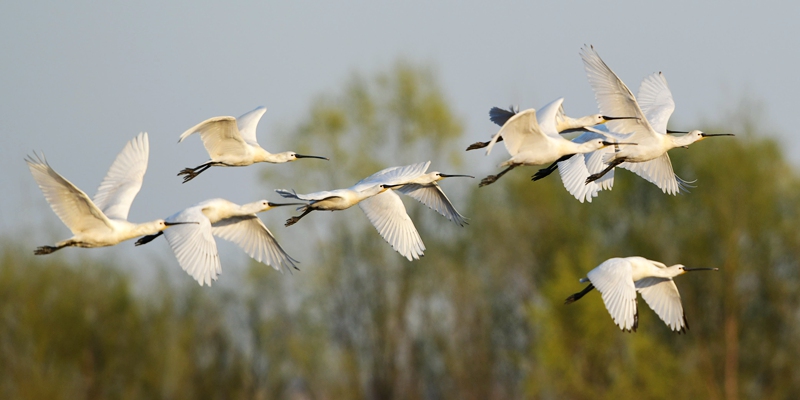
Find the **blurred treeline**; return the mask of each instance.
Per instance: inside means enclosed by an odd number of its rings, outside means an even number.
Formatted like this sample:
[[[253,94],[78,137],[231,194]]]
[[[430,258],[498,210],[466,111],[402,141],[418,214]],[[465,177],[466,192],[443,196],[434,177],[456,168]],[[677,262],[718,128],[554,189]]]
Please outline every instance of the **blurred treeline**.
[[[535,168],[518,168],[493,186],[477,189],[478,179],[447,179],[441,184],[471,224],[462,229],[409,198],[404,201],[427,247],[425,258],[410,263],[391,250],[357,208],[335,213],[313,213],[291,228],[267,224],[301,262],[301,271],[290,276],[251,261],[246,279],[233,285],[198,288],[188,276],[179,284],[166,280],[143,295],[135,294],[124,264],[70,263],[56,256],[33,258],[30,244],[6,243],[0,266],[0,398],[308,398],[325,399],[368,398],[487,399],[538,398],[681,399],[800,398],[800,254],[800,180],[776,141],[758,130],[756,116],[735,113],[723,124],[702,129],[737,133],[737,138],[713,139],[670,152],[678,176],[698,182],[692,193],[673,197],[626,171],[618,170],[615,189],[584,205],[564,191],[557,174],[537,183],[529,180]],[[469,141],[430,70],[399,62],[388,72],[369,78],[354,76],[339,93],[318,97],[304,121],[281,134],[300,144],[298,152],[331,156],[330,163],[298,163],[274,173],[266,165],[265,188],[290,187],[302,193],[348,186],[383,167],[432,160],[431,170],[470,174],[503,158],[463,153]],[[640,255],[670,264],[720,268],[720,272],[697,273],[676,278],[691,329],[684,335],[674,334],[641,300],[639,332],[623,333],[614,325],[596,292],[567,307],[562,300],[583,287],[577,279],[608,257]]]

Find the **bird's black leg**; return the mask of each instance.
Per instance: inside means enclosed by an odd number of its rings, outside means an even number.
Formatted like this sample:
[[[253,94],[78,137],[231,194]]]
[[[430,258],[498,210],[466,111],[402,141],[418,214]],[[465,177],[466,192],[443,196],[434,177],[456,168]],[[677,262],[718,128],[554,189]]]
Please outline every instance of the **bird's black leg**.
[[[304,211],[300,214],[302,215],[292,217],[286,220],[285,227],[288,227],[296,223],[303,217],[309,213],[314,210],[314,209],[307,207],[305,207]]]
[[[487,147],[489,145],[490,141],[485,141],[487,142],[477,142],[470,145],[466,150],[468,151]],[[504,140],[502,136],[496,140],[496,142],[500,142]]]
[[[536,181],[544,178],[554,172],[558,169],[558,163],[569,160],[569,159],[576,154],[568,154],[570,155],[565,155],[560,158],[547,167],[541,169],[537,171],[537,173],[532,176],[532,181]]]
[[[492,175],[488,176],[485,178],[480,182],[479,187],[482,187],[490,184],[493,183],[505,174],[511,170],[517,167],[519,164],[511,164],[510,166],[496,175]]]
[[[200,174],[212,166],[219,165],[225,165],[219,162],[210,161],[194,168],[185,168],[178,173],[177,176],[185,175],[184,177],[183,184],[193,179]]]
[[[163,235],[163,231],[161,231],[157,233],[156,234],[144,236],[140,238],[135,242],[135,246],[139,246],[150,242],[160,236]]]
[[[626,161],[623,157],[619,159],[614,159],[603,171],[591,175],[587,178],[585,183],[587,184],[596,180],[600,178],[620,164]]]
[[[580,292],[574,294],[570,296],[565,300],[564,304],[570,304],[578,300],[588,293],[592,290],[594,289],[594,285],[590,283],[589,285]]]
[[[76,245],[77,242],[70,241],[56,246],[41,246],[34,250],[34,255],[45,255],[50,254],[65,247],[72,246]]]

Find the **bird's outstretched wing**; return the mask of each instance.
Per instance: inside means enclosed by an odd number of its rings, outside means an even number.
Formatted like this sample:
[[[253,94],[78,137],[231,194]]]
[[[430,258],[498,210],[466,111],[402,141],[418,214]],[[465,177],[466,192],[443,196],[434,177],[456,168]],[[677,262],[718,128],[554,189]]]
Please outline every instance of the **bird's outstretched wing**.
[[[672,94],[662,73],[658,72],[646,77],[641,83],[637,97],[639,106],[641,110],[654,130],[659,133],[666,134],[668,121],[675,109],[675,105]]]
[[[409,196],[422,203],[460,226],[466,225],[466,218],[461,215],[454,207],[449,199],[438,184],[434,182],[432,185],[407,184],[395,190]]]
[[[393,185],[402,184],[425,173],[430,164],[430,161],[403,166],[398,166],[386,168],[371,175],[357,182],[351,189],[357,191],[362,191],[370,187],[383,184],[388,185]]]
[[[214,235],[234,243],[240,247],[251,257],[257,261],[272,266],[275,270],[280,270],[279,265],[288,269],[297,268],[295,264],[296,260],[287,254],[261,220],[255,215],[244,216],[228,218],[213,224],[211,230]]]
[[[593,197],[596,197],[601,188],[594,182],[584,183],[590,174],[587,168],[584,154],[575,154],[566,161],[558,162],[558,171],[565,189],[583,204],[584,201],[591,202]]]
[[[634,119],[625,119],[613,120],[606,123],[610,131],[626,134],[633,133],[630,139],[634,144],[651,136],[655,133],[650,125],[631,91],[607,65],[592,46],[582,48],[581,55],[590,85],[593,89],[600,113],[604,115],[638,117]]]
[[[679,292],[673,280],[668,278],[650,277],[638,280],[635,284],[636,290],[639,292],[647,303],[660,318],[672,330],[680,333],[685,332],[688,327],[684,315]]]
[[[587,274],[588,279],[602,293],[602,298],[609,313],[616,324],[624,331],[636,331],[638,324],[638,313],[636,301],[636,291],[632,277],[632,266],[628,260],[621,258],[613,258],[604,262]]]
[[[211,159],[218,159],[224,155],[239,156],[243,156],[247,154],[246,142],[244,140],[239,131],[236,119],[230,116],[221,116],[208,119],[198,124],[184,132],[179,139],[179,143],[192,134],[199,133],[206,149]]]
[[[518,113],[508,120],[498,132],[493,137],[486,148],[486,155],[489,155],[493,147],[500,137],[503,137],[505,146],[510,155],[516,155],[520,150],[523,144],[527,142],[533,136],[539,136],[543,135],[536,118],[536,109],[528,109]]]
[[[34,178],[54,212],[71,231],[75,235],[87,230],[112,229],[111,222],[86,194],[69,181],[52,169],[47,162],[43,154],[28,156],[25,160]]]
[[[388,190],[357,203],[359,206],[382,237],[399,253],[410,261],[423,255],[425,247],[411,219],[407,214],[401,199],[394,191]]]
[[[492,107],[489,112],[489,116],[491,121],[496,124],[502,127],[509,119],[518,113],[518,107],[511,106],[508,110],[496,107]]]
[[[242,139],[247,143],[254,146],[258,146],[256,135],[256,131],[258,123],[267,110],[263,105],[253,110],[244,114],[236,119],[238,129]]]
[[[147,133],[141,133],[129,142],[117,156],[100,185],[93,199],[95,204],[107,217],[112,219],[127,220],[130,208],[135,197],[141,188],[144,176],[147,168],[149,153],[149,142]]]
[[[211,286],[212,281],[216,280],[218,276],[222,271],[215,240],[212,234],[212,229],[209,219],[202,213],[201,206],[188,208],[174,215],[167,218],[167,222],[197,222],[193,224],[187,224],[175,225],[164,231],[164,235],[173,251],[181,268],[194,278],[201,286],[206,285]]]
[[[633,163],[625,162],[618,166],[635,173],[643,178],[659,187],[665,194],[675,195],[681,192],[681,190],[686,191],[691,187],[693,182],[685,181],[676,175],[673,171],[669,156],[666,152],[658,158],[644,162]]]

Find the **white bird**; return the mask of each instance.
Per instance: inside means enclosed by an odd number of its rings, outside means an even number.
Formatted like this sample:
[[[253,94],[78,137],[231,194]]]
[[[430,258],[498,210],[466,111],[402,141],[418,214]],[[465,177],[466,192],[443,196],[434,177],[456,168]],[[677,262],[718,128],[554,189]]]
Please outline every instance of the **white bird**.
[[[508,152],[512,157],[499,166],[509,166],[497,175],[491,175],[483,179],[479,186],[483,186],[493,183],[509,171],[521,165],[540,165],[549,164],[567,155],[591,152],[610,145],[633,144],[636,143],[621,143],[598,139],[579,144],[563,138],[559,135],[556,126],[556,118],[564,98],[560,98],[542,107],[539,111],[531,109],[520,112],[509,119],[492,139],[487,147],[486,155],[490,154],[491,150],[500,137],[504,137],[504,143]],[[612,138],[611,134],[601,133],[608,136]]]
[[[127,143],[123,150],[119,153],[106,175],[92,200],[82,191],[50,167],[43,155],[28,156],[25,160],[33,176],[53,210],[70,230],[74,236],[53,246],[40,246],[33,253],[37,255],[49,254],[67,246],[89,248],[111,246],[135,237],[159,232],[176,223],[166,222],[162,219],[140,224],[130,223],[127,219],[131,204],[141,187],[148,163],[149,145],[147,133],[140,133],[137,137]],[[180,222],[186,224],[195,222]]]
[[[294,161],[301,158],[329,159],[321,156],[302,155],[291,151],[273,154],[263,149],[258,143],[256,137],[256,130],[258,122],[266,111],[266,107],[261,106],[237,118],[229,116],[221,116],[208,119],[194,126],[183,133],[179,139],[179,143],[189,136],[195,133],[200,133],[203,144],[212,159],[194,168],[186,168],[179,172],[178,176],[184,175],[184,184],[212,166],[247,166],[258,162],[283,163]]]
[[[201,286],[206,285],[211,286],[212,281],[216,280],[221,272],[221,266],[214,236],[233,242],[240,247],[251,257],[257,261],[271,266],[278,271],[280,265],[290,270],[296,268],[296,260],[287,254],[256,214],[279,206],[298,205],[303,203],[273,203],[265,200],[239,205],[224,199],[218,198],[204,201],[176,213],[166,219],[169,222],[197,221],[197,225],[186,225],[143,237],[136,242],[137,246],[147,243],[163,234],[171,247],[182,269],[191,275]]]
[[[586,160],[587,165],[605,163],[605,168],[588,176],[586,182],[592,182],[602,177],[617,166],[630,170],[659,187],[665,193],[674,195],[687,188],[687,182],[675,175],[667,151],[676,147],[684,147],[708,137],[719,136],[734,136],[730,134],[708,134],[695,129],[682,136],[670,135],[666,128],[668,120],[676,107],[664,76],[660,72],[650,76],[643,81],[639,93],[639,103],[629,89],[603,61],[592,46],[583,48],[581,54],[590,84],[594,92],[601,113],[637,116],[637,119],[616,120],[607,122],[609,130],[622,133],[631,133],[629,140],[638,143],[638,146],[621,148],[615,152],[604,152],[591,156],[599,159],[594,161]]]
[[[379,233],[395,250],[410,261],[423,255],[425,247],[399,196],[391,188],[423,175],[429,163],[419,163],[411,165],[384,169],[360,181],[350,188],[304,194],[284,189],[275,189],[282,196],[311,202],[297,209],[303,213],[287,220],[285,226],[293,225],[310,212],[317,210],[333,211],[347,209],[357,203]]]
[[[587,127],[604,124],[611,120],[636,118],[634,117],[616,117],[604,116],[600,114],[594,114],[578,118],[571,118],[564,113],[563,106],[560,106],[556,115],[556,128],[559,134],[563,134],[587,131]],[[507,110],[497,107],[492,107],[489,112],[490,120],[501,127],[511,118],[519,112],[518,107],[512,106]],[[467,151],[483,148],[488,146],[490,141],[485,142],[477,142],[467,147]],[[497,139],[498,142],[503,140],[502,136]]]
[[[432,209],[460,226],[466,225],[466,218],[457,211],[449,199],[438,184],[441,179],[452,177],[464,177],[475,178],[470,175],[461,175],[447,174],[436,171],[425,173],[430,164],[430,161],[423,163],[422,172],[417,176],[408,177],[402,174],[396,174],[395,168],[405,168],[401,167],[388,168],[371,176],[372,180],[385,179],[382,184],[391,188],[396,191],[411,197]],[[415,169],[421,164],[415,164],[408,167]]]
[[[646,302],[666,324],[672,330],[682,334],[689,328],[685,317],[678,290],[672,278],[690,271],[715,270],[719,268],[687,268],[680,264],[667,267],[665,264],[640,257],[625,257],[606,260],[587,274],[587,278],[581,278],[580,283],[591,282],[585,289],[568,297],[564,304],[573,303],[595,288],[600,291],[605,305],[615,323],[624,331],[636,331],[638,324],[638,314],[636,292],[640,293]]]

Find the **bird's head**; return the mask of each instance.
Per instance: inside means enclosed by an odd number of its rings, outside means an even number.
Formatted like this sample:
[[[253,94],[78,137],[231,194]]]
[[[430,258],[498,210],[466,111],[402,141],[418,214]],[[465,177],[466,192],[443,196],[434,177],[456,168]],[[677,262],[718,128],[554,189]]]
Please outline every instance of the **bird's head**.
[[[619,117],[605,116],[600,114],[596,114],[591,116],[594,120],[596,125],[604,124],[610,121],[626,119],[639,119],[636,117]]]
[[[319,159],[330,160],[326,157],[321,156],[307,155],[299,154],[295,152],[291,151],[279,153],[274,156],[280,161],[277,162],[289,162],[304,158],[314,158]]]
[[[261,200],[257,202],[256,201],[257,209],[255,212],[260,212],[267,211],[271,209],[276,207],[289,206],[295,206],[293,205],[301,206],[306,204],[304,203],[278,203],[272,202],[265,200]]]

